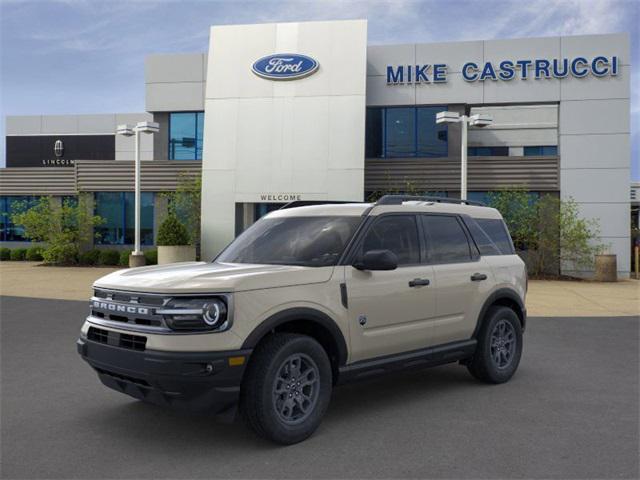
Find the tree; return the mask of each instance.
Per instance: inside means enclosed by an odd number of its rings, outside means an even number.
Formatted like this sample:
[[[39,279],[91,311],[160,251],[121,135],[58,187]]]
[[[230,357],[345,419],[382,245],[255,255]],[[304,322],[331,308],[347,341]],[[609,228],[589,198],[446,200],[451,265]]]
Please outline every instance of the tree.
[[[179,220],[175,214],[170,213],[161,224],[158,231],[157,245],[162,246],[180,246],[189,244],[189,235],[186,228]]]
[[[42,256],[45,263],[58,264],[73,264],[78,262],[78,257],[82,246],[88,243],[94,236],[94,227],[101,224],[105,221],[100,217],[91,213],[91,203],[85,196],[81,195],[77,198],[65,198],[60,204],[51,197],[41,197],[35,205],[30,207],[25,203],[19,203],[15,205],[11,216],[13,223],[24,227],[24,236],[33,241],[45,242],[46,244],[42,252]]]
[[[178,180],[178,184],[175,192],[169,192],[164,194],[168,201],[168,209],[170,215],[175,215],[180,222],[185,226],[188,233],[188,244],[199,246],[200,241],[201,221],[201,198],[202,182],[200,176],[195,176],[184,173],[181,173]]]
[[[549,274],[558,274],[561,266],[568,270],[592,269],[595,255],[605,248],[598,240],[599,228],[597,220],[581,218],[577,204],[570,198],[563,200],[552,194],[545,194],[537,199],[524,189],[506,189],[489,193],[489,205],[499,210],[508,226],[516,248],[527,264],[529,272],[532,276],[543,276]]]

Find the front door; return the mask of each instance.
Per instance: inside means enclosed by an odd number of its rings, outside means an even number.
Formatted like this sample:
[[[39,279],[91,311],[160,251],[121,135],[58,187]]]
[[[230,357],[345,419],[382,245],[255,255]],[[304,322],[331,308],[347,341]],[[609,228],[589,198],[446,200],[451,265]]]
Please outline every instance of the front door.
[[[351,266],[345,266],[345,281],[347,288],[351,351],[350,360],[355,361],[422,348],[430,345],[431,339],[429,322],[435,314],[435,293],[431,283],[433,279],[433,267],[422,263],[421,245],[418,232],[417,217],[412,214],[394,214],[376,217],[357,248],[356,258],[369,250],[385,249],[394,252],[398,258],[398,268],[390,271],[361,271]]]

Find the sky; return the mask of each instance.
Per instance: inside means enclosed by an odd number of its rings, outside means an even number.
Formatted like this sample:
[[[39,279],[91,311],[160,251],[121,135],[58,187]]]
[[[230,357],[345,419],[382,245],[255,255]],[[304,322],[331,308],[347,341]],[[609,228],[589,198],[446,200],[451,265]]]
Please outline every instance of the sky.
[[[38,1],[0,0],[0,129],[4,137],[4,117],[10,115],[139,112],[144,111],[144,57],[151,53],[203,52],[207,50],[210,25],[338,19],[368,19],[368,44],[419,43],[448,41],[627,32],[631,36],[632,92],[631,120],[632,142],[632,178],[640,181],[640,27],[640,0],[408,0],[352,1],[348,0],[226,1],[187,0],[178,2],[157,0],[44,0]],[[0,142],[0,167],[5,163],[5,144]]]

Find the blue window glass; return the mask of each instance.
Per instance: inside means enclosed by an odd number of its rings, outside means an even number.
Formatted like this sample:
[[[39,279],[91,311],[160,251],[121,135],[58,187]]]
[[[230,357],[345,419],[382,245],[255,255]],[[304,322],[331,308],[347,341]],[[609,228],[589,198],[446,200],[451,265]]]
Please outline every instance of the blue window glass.
[[[33,196],[2,196],[0,199],[0,241],[25,242],[31,241],[24,236],[24,231],[23,227],[14,224],[10,218],[13,214],[36,205],[39,199]]]
[[[480,147],[468,147],[468,156],[509,156],[509,148],[505,146],[497,146],[489,147],[484,146]]]
[[[436,113],[443,111],[443,107],[419,107],[417,110],[417,148],[416,157],[428,157],[432,158],[439,157],[448,157],[448,151],[447,124],[436,124]]]
[[[385,149],[385,157],[406,157],[415,156],[416,144],[416,139],[415,108],[386,108]]]
[[[204,112],[175,112],[169,114],[169,160],[200,160],[202,157],[203,139],[204,119]]]
[[[557,146],[524,146],[524,156],[558,156],[558,151]]]
[[[422,157],[430,158],[447,157],[448,151],[447,124],[436,124],[435,119],[437,113],[446,109],[446,107],[435,106],[433,107],[372,107],[367,109],[366,121],[365,149],[367,158]]]
[[[134,224],[135,220],[134,203],[134,192],[96,192],[95,197],[95,214],[103,218],[106,222],[95,228],[99,236],[95,243],[107,245],[122,245],[134,243]],[[141,245],[153,245],[154,194],[150,192],[141,192]]]
[[[469,200],[483,203],[487,205],[489,204],[489,197],[488,192],[484,191],[471,191],[467,192],[467,199]]]

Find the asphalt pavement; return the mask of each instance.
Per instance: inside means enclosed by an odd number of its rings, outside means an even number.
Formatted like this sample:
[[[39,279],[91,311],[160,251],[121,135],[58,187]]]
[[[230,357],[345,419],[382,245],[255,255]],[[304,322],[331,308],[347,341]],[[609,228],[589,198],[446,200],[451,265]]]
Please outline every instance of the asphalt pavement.
[[[639,319],[635,317],[589,318],[530,318],[525,336],[525,349],[519,371],[510,383],[498,386],[483,385],[472,379],[463,367],[455,365],[399,374],[336,388],[326,419],[313,437],[298,445],[280,448],[256,437],[240,423],[225,426],[208,417],[189,415],[145,404],[103,387],[94,373],[76,354],[75,341],[87,309],[87,302],[0,297],[1,478],[570,478],[639,478]]]

